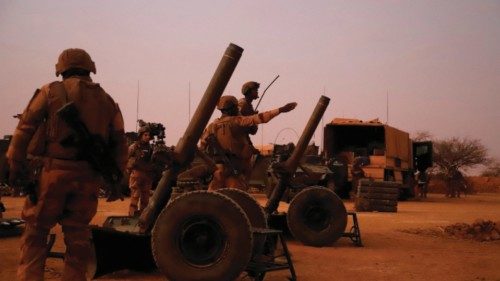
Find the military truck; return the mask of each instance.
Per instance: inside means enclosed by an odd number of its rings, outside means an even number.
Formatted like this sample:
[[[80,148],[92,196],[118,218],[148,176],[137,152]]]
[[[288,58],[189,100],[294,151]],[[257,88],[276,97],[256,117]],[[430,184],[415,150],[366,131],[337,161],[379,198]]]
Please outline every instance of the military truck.
[[[335,175],[335,192],[345,198],[352,189],[352,171],[354,160],[360,157],[363,161],[362,169],[366,177],[378,181],[387,181],[401,183],[400,199],[408,198],[413,196],[414,174],[416,170],[423,171],[432,165],[432,142],[416,142],[411,140],[408,133],[383,123],[377,119],[369,121],[363,121],[356,119],[336,118],[324,127],[324,155],[332,165],[332,169]]]

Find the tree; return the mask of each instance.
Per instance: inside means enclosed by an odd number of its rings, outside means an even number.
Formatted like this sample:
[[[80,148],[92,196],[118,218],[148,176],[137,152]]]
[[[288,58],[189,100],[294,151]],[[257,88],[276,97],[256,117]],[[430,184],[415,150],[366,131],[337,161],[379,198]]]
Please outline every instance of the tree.
[[[492,161],[492,163],[486,167],[486,169],[482,172],[481,176],[486,177],[500,177],[500,163],[497,159],[496,161]]]
[[[428,131],[416,131],[413,136],[412,139],[415,141],[427,141],[432,139],[433,138],[432,134]]]
[[[456,186],[459,185],[463,186],[464,182],[462,172],[478,165],[488,165],[492,161],[487,155],[487,149],[478,139],[458,138],[454,137],[449,139],[434,141],[434,162],[437,168],[445,177],[447,181],[448,189],[447,195],[451,197],[459,196],[459,190],[456,190]]]

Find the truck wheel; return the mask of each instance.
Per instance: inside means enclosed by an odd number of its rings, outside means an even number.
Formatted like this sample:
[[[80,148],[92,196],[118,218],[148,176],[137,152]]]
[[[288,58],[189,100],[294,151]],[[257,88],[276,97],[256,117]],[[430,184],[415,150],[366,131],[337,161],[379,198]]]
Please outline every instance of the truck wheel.
[[[345,230],[347,223],[347,212],[341,199],[333,192],[323,187],[314,186],[305,189],[298,193],[290,203],[287,216],[287,221],[290,231],[295,238],[306,245],[318,247],[327,246],[332,244],[341,237]]]
[[[246,215],[249,220],[250,224],[252,228],[268,228],[266,216],[264,211],[260,204],[253,197],[247,193],[241,190],[233,188],[223,188],[216,191],[228,197],[238,204],[242,208]],[[253,245],[253,249],[252,253],[261,253],[266,240],[266,237],[262,235],[258,235],[253,237],[254,238]]]
[[[217,192],[199,191],[194,191],[182,195],[170,202],[158,217],[152,232],[152,250],[157,266],[170,281],[184,281],[205,280],[209,281],[234,280],[246,267],[252,255],[252,234],[249,220],[242,209],[230,198]]]

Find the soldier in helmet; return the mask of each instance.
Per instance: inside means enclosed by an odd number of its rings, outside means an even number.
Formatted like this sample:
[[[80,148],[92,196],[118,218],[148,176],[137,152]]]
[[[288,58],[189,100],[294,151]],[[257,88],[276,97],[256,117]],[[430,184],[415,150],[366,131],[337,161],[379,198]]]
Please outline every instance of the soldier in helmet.
[[[242,93],[244,96],[244,98],[241,98],[238,102],[238,107],[241,114],[241,115],[246,116],[252,115],[258,113],[254,108],[252,104],[253,101],[259,98],[258,91],[260,84],[257,82],[253,81],[249,81],[249,82],[244,83],[242,87]]]
[[[73,102],[78,110],[80,119],[92,135],[100,136],[110,146],[115,161],[123,172],[126,162],[126,148],[123,119],[119,107],[112,98],[99,85],[91,80],[90,73],[96,73],[95,65],[88,53],[81,49],[67,49],[62,52],[55,67],[57,76],[62,75],[62,81],[55,81],[45,85],[36,91],[23,113],[16,128],[7,153],[10,171],[9,181],[12,185],[19,181],[26,162],[27,153],[43,158],[43,168],[39,178],[39,184],[35,189],[35,196],[27,197],[21,215],[26,221],[26,227],[21,240],[20,263],[17,274],[19,280],[43,280],[45,260],[47,255],[47,237],[51,228],[58,222],[62,227],[66,249],[62,279],[75,281],[86,280],[86,269],[91,254],[89,223],[96,213],[98,203],[97,199],[99,188],[104,183],[101,175],[90,166],[88,162],[81,159],[78,147],[64,145],[64,140],[75,137],[75,133],[68,124],[55,113],[68,103]]]
[[[262,123],[266,123],[281,113],[292,111],[298,103],[289,103],[279,108],[261,113],[248,116],[240,116],[238,108],[238,102],[234,96],[222,96],[219,101],[217,107],[223,115],[208,125],[203,134],[200,141],[200,150],[207,150],[213,156],[216,163],[216,169],[213,175],[213,178],[209,185],[209,190],[216,190],[222,188],[237,188],[247,190],[247,184],[245,175],[247,174],[249,159],[253,154],[253,149],[248,138],[247,129]]]
[[[259,113],[254,108],[252,104],[253,101],[259,98],[258,88],[260,87],[260,83],[254,81],[250,81],[243,84],[242,89],[242,94],[245,96],[238,101],[238,105],[239,111],[242,116],[249,116]],[[259,126],[255,125],[247,128],[246,129],[248,141],[251,146],[254,155],[259,155],[259,150],[254,147],[249,135],[254,135],[258,132],[258,127]],[[251,156],[248,160],[247,166],[251,167],[256,158]],[[251,168],[249,168],[245,177],[249,178],[251,174]]]
[[[140,127],[138,140],[130,145],[129,149],[127,167],[127,171],[129,174],[129,187],[131,190],[131,198],[129,208],[129,215],[132,216],[138,215],[148,204],[154,176],[154,167],[152,162],[153,148],[150,143],[151,137],[151,131],[150,126],[146,125]],[[140,200],[140,210],[138,205]]]
[[[259,98],[258,91],[260,84],[254,81],[250,81],[243,84],[242,89],[242,94],[245,96],[238,101],[238,105],[239,111],[242,116],[248,116],[253,115],[259,113],[254,108],[252,104],[253,101]],[[258,129],[257,125],[250,127],[246,130],[248,134],[255,135]]]

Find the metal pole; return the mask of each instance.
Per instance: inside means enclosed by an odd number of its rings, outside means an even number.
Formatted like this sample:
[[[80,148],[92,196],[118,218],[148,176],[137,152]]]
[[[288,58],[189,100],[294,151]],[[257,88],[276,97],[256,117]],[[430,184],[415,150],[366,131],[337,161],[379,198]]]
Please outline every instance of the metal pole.
[[[139,112],[139,102],[140,88],[139,79],[137,82],[137,91],[136,108],[136,130],[135,130],[137,133],[138,129]]]
[[[389,118],[389,95],[388,90],[387,88],[386,97],[386,124],[388,124]]]
[[[188,89],[188,123],[191,119],[191,91],[190,82],[189,80]]]

